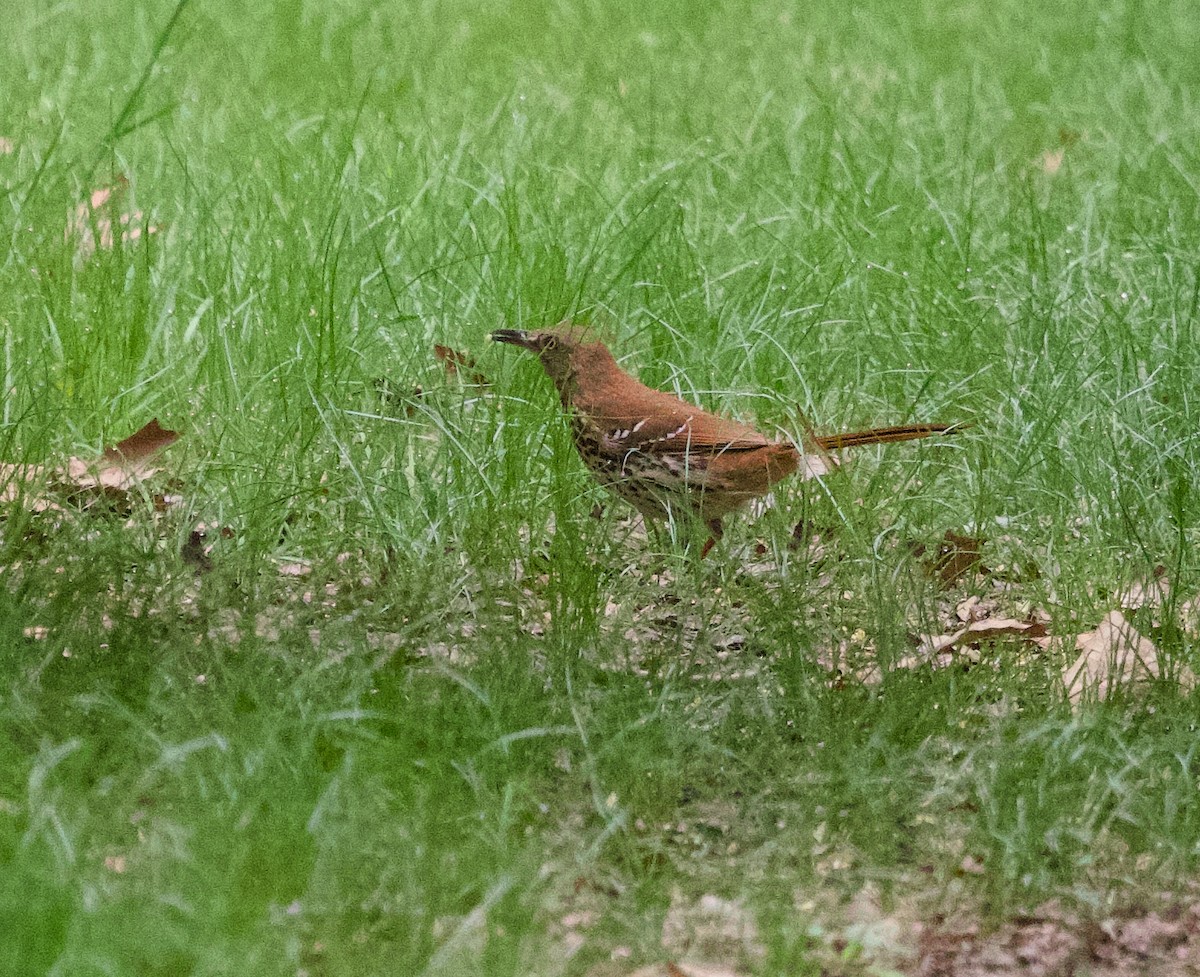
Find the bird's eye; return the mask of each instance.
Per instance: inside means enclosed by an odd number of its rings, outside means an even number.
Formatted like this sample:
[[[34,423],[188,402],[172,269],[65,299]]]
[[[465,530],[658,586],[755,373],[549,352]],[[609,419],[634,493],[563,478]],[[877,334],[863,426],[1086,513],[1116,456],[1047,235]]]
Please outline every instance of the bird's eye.
[[[558,344],[557,338],[549,337],[544,340],[542,347],[543,351],[550,351],[556,348]]]

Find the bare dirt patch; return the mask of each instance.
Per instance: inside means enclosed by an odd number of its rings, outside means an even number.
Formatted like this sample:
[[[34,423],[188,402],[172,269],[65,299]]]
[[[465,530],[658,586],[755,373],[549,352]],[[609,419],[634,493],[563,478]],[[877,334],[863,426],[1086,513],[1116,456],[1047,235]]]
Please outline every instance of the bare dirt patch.
[[[1138,974],[1171,977],[1200,974],[1200,905],[1171,904],[1157,909],[1138,908],[1100,920],[1081,918],[1052,901],[1028,916],[1019,916],[988,931],[976,923],[948,920],[922,928],[919,938],[919,964],[913,972],[917,977],[997,977],[1001,975],[1029,975],[1033,977],[1131,977]]]

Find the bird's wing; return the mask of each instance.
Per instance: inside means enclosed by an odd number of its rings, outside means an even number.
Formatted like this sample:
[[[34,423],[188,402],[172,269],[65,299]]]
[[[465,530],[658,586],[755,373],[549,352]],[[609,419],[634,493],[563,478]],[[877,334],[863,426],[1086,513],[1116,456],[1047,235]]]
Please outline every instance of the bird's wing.
[[[591,420],[602,433],[600,449],[602,453],[622,457],[631,451],[657,454],[687,451],[702,455],[755,450],[773,443],[761,433],[747,425],[711,414],[664,392],[647,390],[639,399],[636,412],[625,410],[611,410],[591,415]]]

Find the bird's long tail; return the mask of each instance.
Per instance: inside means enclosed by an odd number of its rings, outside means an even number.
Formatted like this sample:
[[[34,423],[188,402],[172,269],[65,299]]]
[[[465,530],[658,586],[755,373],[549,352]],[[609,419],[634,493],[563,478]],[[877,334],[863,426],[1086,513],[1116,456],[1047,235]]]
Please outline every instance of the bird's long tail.
[[[913,424],[878,428],[832,435],[811,435],[815,446],[826,451],[835,451],[841,449],[881,443],[896,442],[924,438],[939,434],[955,433],[968,425],[962,424]]]

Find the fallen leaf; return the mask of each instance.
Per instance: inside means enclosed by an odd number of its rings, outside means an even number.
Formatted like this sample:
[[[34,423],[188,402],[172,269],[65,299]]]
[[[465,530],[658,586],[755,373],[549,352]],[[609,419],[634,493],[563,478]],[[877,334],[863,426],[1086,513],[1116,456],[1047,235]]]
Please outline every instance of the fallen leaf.
[[[6,137],[0,137],[0,155],[10,155],[14,150],[14,145],[12,141]]]
[[[667,973],[672,977],[740,977],[739,972],[730,967],[723,964],[704,963],[688,961],[680,961],[667,964]]]
[[[910,544],[910,549],[915,557],[922,558],[923,569],[930,578],[936,580],[944,587],[949,588],[971,572],[984,570],[981,561],[981,551],[986,539],[959,534],[947,529],[935,552],[929,553],[924,543],[916,542]]]
[[[60,509],[64,500],[86,508],[102,498],[117,506],[131,504],[131,490],[160,471],[151,464],[158,453],[178,439],[178,433],[164,428],[154,419],[136,433],[104,451],[98,458],[88,459],[70,457],[65,465],[55,468],[44,465],[0,463],[0,503],[24,498],[26,506],[33,511]]]
[[[128,191],[129,179],[123,175],[118,177],[115,183],[92,191],[87,201],[80,204],[69,214],[64,238],[68,243],[75,242],[79,260],[87,260],[99,248],[111,249],[118,240],[125,242],[138,240],[144,234],[157,234],[158,226],[145,224],[143,212],[121,213],[120,207]]]
[[[968,646],[977,647],[982,643],[1008,637],[1016,637],[1027,640],[1044,638],[1047,634],[1046,624],[1039,620],[1025,620],[989,617],[969,624],[948,635],[928,636],[922,639],[918,648],[918,655],[933,656],[950,650]]]
[[[1150,579],[1135,580],[1117,593],[1116,600],[1119,607],[1127,612],[1149,607],[1155,609],[1162,607],[1169,595],[1170,585],[1165,573],[1165,567],[1160,565],[1155,567]]]
[[[1095,630],[1077,636],[1076,647],[1080,652],[1077,659],[1064,673],[1064,685],[1070,700],[1075,704],[1086,698],[1105,699],[1121,686],[1130,686],[1164,678],[1157,647],[1134,628],[1119,610],[1113,610],[1103,619]],[[1175,677],[1182,689],[1190,690],[1195,687],[1195,674],[1184,664],[1178,670]]]
[[[1076,145],[1082,137],[1082,133],[1063,126],[1058,132],[1058,146],[1053,148],[1047,148],[1033,160],[1033,166],[1042,171],[1046,176],[1053,177],[1059,172],[1064,163],[1067,150]]]
[[[179,433],[162,428],[157,419],[153,419],[131,436],[104,450],[98,462],[73,458],[69,459],[66,470],[68,477],[79,491],[98,488],[124,491],[137,482],[156,474],[159,469],[149,466],[155,456],[178,439]]]
[[[810,420],[802,411],[797,411],[797,418],[803,429],[803,448],[815,448],[815,451],[801,450],[797,476],[802,481],[821,477],[831,472],[840,465],[840,458],[832,451],[823,447],[823,440]]]
[[[286,562],[278,565],[277,572],[280,576],[291,577],[303,577],[307,576],[312,572],[312,568],[309,564],[298,562]]]
[[[178,433],[163,428],[155,417],[141,429],[112,447],[105,450],[104,457],[109,460],[118,459],[126,465],[144,462],[176,441],[179,437]]]
[[[702,963],[687,961],[668,961],[641,967],[629,973],[626,977],[742,977],[742,973],[723,964]]]
[[[993,599],[985,602],[978,595],[971,595],[959,603],[955,609],[955,616],[964,623],[984,619],[990,616],[997,606],[997,601]]]
[[[1046,150],[1038,157],[1037,164],[1046,175],[1053,176],[1057,174],[1063,163],[1065,156],[1065,150],[1061,148],[1051,150]]]
[[[476,362],[470,355],[443,345],[435,344],[434,351],[436,358],[443,363],[448,379],[462,379],[469,384],[477,386],[489,386],[490,382],[487,377],[476,369]]]
[[[802,481],[818,478],[830,473],[841,464],[837,456],[830,454],[801,453],[797,476]]]

